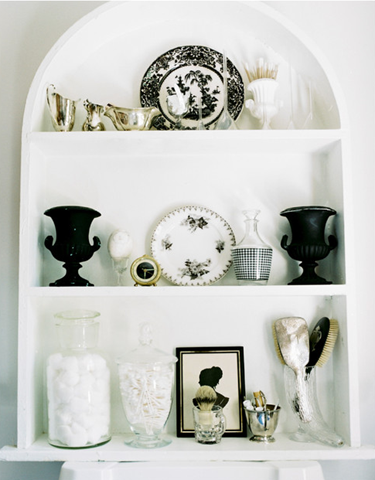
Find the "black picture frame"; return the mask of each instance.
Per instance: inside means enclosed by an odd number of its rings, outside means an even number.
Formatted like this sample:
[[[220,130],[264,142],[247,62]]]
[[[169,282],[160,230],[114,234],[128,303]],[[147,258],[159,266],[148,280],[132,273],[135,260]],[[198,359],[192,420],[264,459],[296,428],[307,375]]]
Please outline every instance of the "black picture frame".
[[[245,437],[247,433],[247,426],[243,408],[243,403],[246,394],[244,368],[244,349],[241,345],[236,347],[176,347],[176,355],[178,359],[176,371],[176,387],[177,437],[194,437],[194,426],[192,409],[196,391],[202,385],[210,383],[218,395],[217,402],[223,406],[223,412],[226,418],[226,430],[223,436],[232,437]],[[216,388],[219,383],[220,387]]]

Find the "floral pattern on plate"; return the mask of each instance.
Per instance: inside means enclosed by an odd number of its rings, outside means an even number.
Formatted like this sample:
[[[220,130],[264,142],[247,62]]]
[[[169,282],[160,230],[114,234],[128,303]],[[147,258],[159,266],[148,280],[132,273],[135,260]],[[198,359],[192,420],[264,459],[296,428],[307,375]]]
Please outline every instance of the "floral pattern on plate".
[[[173,211],[160,220],[153,233],[151,241],[152,256],[157,260],[161,268],[163,276],[176,285],[186,286],[209,285],[217,281],[227,273],[232,263],[231,248],[235,246],[235,236],[230,226],[220,215],[209,209],[197,206],[186,206]]]

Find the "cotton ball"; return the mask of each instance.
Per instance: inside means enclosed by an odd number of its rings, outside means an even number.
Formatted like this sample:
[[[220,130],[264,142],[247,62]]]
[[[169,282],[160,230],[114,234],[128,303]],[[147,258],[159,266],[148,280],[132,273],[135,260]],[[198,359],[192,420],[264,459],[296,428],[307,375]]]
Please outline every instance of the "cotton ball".
[[[47,369],[46,374],[47,372],[47,388],[48,398],[50,398],[53,396],[54,386],[55,381],[56,383],[57,374],[56,370],[50,366],[48,366]]]
[[[92,391],[91,394],[91,402],[93,406],[95,406],[100,405],[103,401],[104,396],[103,392],[99,391]]]
[[[93,427],[95,420],[95,416],[91,414],[81,414],[79,420],[80,425],[87,430],[88,430],[92,427]],[[88,442],[92,443],[91,441]]]
[[[77,371],[63,371],[59,376],[59,381],[60,381],[64,384],[72,387],[76,385],[79,381],[80,377]]]
[[[96,377],[101,376],[107,367],[107,366],[106,362],[104,358],[98,355],[96,355],[95,357],[94,355],[93,362],[92,371],[93,373]]]
[[[88,437],[88,442],[94,444],[98,443],[103,436],[107,436],[108,434],[108,428],[104,429],[101,425],[94,425],[92,428],[88,429],[87,433]]]
[[[96,355],[94,354],[87,354],[83,356],[81,356],[77,359],[78,367],[79,370],[81,374],[86,374],[84,373],[92,372],[95,368],[95,359]]]
[[[65,356],[61,361],[61,369],[64,370],[72,372],[73,371],[78,371],[78,361],[76,357],[74,356]]]
[[[75,414],[80,414],[89,411],[90,403],[88,399],[78,398],[80,397],[75,397],[71,399],[70,404],[70,408],[72,413]]]
[[[103,436],[108,435],[109,431],[109,426],[110,424],[109,417],[105,415],[96,415],[94,421],[94,425],[89,430],[89,432],[92,431],[92,435],[97,434],[99,438]]]
[[[91,372],[86,372],[88,373],[81,374],[79,384],[88,388],[89,388],[95,383],[96,379],[93,373]]]
[[[73,396],[74,392],[72,387],[66,385],[61,382],[56,380],[53,385],[53,396],[54,400],[58,403],[68,403]]]
[[[72,414],[70,409],[68,406],[64,405],[56,409],[54,417],[57,425],[70,425],[72,421]]]
[[[111,408],[110,400],[109,395],[107,401],[102,402],[102,403],[95,406],[95,413],[105,418],[107,422],[109,422],[110,414],[110,406]]]
[[[85,446],[88,442],[88,437],[87,432],[82,426],[77,423],[73,423],[71,427],[71,435],[67,440],[67,445],[71,447],[76,447]]]
[[[80,398],[89,400],[89,398],[91,394],[92,386],[95,380],[95,379],[91,374],[87,374],[89,375],[82,376],[78,384],[74,386],[74,396]]]
[[[72,435],[70,426],[65,425],[58,425],[56,429],[56,436],[55,440],[57,440],[64,444],[68,445],[68,442]]]

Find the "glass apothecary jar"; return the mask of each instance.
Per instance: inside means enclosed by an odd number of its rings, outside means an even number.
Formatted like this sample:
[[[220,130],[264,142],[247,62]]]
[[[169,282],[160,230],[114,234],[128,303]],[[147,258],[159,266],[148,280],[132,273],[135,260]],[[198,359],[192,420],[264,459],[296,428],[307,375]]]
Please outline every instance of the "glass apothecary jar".
[[[46,374],[48,409],[48,440],[51,445],[64,448],[85,448],[100,445],[110,440],[110,367],[106,356],[97,348],[99,333],[99,319],[100,313],[88,310],[71,310],[55,314],[56,325],[60,346],[60,350],[50,355],[47,360],[47,370]]]
[[[124,412],[131,430],[136,435],[127,445],[136,448],[158,448],[170,444],[172,440],[163,438],[161,436],[169,416],[172,404],[172,394],[174,382],[174,371],[177,358],[152,347],[152,330],[149,324],[142,324],[139,339],[140,344],[136,349],[124,355],[117,360],[120,390]]]

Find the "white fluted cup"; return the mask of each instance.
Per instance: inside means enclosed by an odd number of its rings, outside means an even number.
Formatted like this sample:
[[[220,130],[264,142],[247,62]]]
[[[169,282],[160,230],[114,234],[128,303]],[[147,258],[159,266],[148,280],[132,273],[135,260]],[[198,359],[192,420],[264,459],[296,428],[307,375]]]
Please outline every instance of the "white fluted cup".
[[[245,102],[245,106],[249,109],[251,114],[260,121],[263,129],[269,129],[271,121],[278,111],[278,105],[275,100],[276,92],[279,84],[276,80],[269,78],[261,78],[251,82],[246,88],[252,93],[254,99],[249,99]]]

